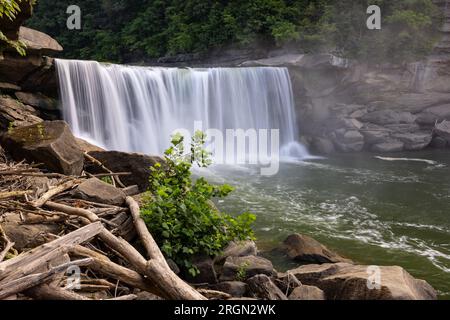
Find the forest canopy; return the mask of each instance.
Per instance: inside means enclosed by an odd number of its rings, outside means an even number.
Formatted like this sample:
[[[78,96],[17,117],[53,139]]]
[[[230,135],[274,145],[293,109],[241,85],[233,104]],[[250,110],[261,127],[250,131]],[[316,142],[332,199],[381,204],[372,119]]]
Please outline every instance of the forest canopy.
[[[135,62],[153,58],[190,53],[205,53],[213,49],[228,47],[254,48],[261,46],[272,48],[287,48],[301,52],[332,52],[344,57],[362,59],[375,62],[380,61],[402,62],[421,58],[430,51],[438,35],[437,29],[441,22],[441,15],[432,0],[281,0],[100,0],[78,0],[82,15],[82,30],[68,30],[66,26],[67,14],[66,9],[73,2],[64,0],[38,0],[34,16],[27,25],[54,36],[65,48],[64,57],[116,62]],[[382,8],[382,30],[369,30],[366,25],[368,5],[377,4]]]

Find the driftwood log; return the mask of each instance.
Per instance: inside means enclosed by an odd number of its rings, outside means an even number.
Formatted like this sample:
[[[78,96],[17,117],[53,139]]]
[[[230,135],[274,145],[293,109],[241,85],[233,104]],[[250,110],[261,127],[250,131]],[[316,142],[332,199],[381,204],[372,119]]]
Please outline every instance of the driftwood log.
[[[97,175],[86,173],[80,177],[68,177],[60,174],[44,173],[34,167],[22,162],[18,164],[0,162],[0,299],[18,299],[23,296],[38,300],[88,300],[92,297],[96,299],[121,300],[133,300],[137,298],[135,290],[147,292],[164,299],[179,300],[206,300],[205,296],[178,277],[171,269],[140,215],[139,204],[131,197],[126,197],[126,207],[120,207],[71,198],[70,190],[76,187],[90,177],[110,176],[119,185],[124,187],[118,177],[129,173],[114,173],[88,155],[84,156],[99,165],[108,173]],[[45,234],[46,243],[19,254],[14,248],[14,244],[1,227],[3,215],[12,213],[19,216],[20,224],[56,224],[63,228],[60,234]],[[77,266],[81,283],[76,288],[63,284],[69,280],[68,270]],[[130,229],[144,247],[142,253],[127,241],[117,235],[130,234]],[[44,189],[35,185],[34,179],[47,178],[49,182]],[[216,296],[210,292],[206,292],[209,297]],[[129,194],[135,193],[131,187]]]

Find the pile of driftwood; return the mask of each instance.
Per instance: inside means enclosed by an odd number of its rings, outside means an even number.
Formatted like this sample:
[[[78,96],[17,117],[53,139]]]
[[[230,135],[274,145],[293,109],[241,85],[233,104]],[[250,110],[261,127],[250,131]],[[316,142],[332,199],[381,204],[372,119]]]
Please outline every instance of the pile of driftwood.
[[[69,177],[58,174],[44,173],[35,167],[24,163],[12,163],[0,154],[0,299],[40,299],[63,300],[86,300],[96,296],[91,293],[104,292],[103,299],[127,300],[137,298],[136,292],[147,292],[161,299],[205,300],[205,296],[183,281],[172,271],[141,217],[139,205],[133,197],[127,197],[125,207],[119,207],[70,198],[70,191],[91,176],[85,173],[80,177]],[[18,214],[22,224],[58,224],[62,226],[62,234],[45,234],[46,243],[24,252],[16,252],[13,242],[1,228],[2,216],[6,214]],[[130,229],[138,236],[140,250],[120,236],[124,233],[123,224],[119,225],[114,218],[119,215],[126,215],[132,223]],[[119,176],[125,174],[108,172],[104,175],[109,176],[115,184],[121,185]],[[44,185],[39,187],[36,179],[45,179]]]

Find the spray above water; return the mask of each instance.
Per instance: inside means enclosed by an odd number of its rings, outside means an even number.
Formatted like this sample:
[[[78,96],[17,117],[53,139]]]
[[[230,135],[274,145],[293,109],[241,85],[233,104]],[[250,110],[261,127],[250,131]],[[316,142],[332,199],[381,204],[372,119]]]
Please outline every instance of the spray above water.
[[[152,154],[161,154],[169,145],[169,137],[176,130],[182,128],[193,132],[195,122],[202,121],[204,128],[218,129],[224,133],[227,129],[260,130],[279,129],[281,151],[280,156],[287,156],[301,159],[309,156],[306,148],[296,141],[299,134],[296,120],[292,88],[287,68],[227,68],[193,69],[141,67],[102,64],[91,61],[57,60],[56,64],[58,73],[64,118],[72,127],[74,134],[111,150]]]

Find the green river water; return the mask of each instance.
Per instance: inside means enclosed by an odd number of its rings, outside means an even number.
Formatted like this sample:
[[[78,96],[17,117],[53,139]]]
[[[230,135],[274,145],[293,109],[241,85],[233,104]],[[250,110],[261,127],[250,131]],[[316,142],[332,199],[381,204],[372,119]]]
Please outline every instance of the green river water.
[[[418,153],[396,154],[390,157],[403,157],[433,160],[436,164],[408,161],[388,161],[377,159],[374,154],[335,155],[325,159],[298,162],[282,163],[279,174],[272,177],[260,176],[258,168],[215,168],[206,174],[215,183],[228,183],[236,187],[236,191],[228,198],[218,204],[221,209],[230,213],[249,211],[256,214],[258,218],[255,227],[259,248],[267,254],[290,234],[298,232],[311,236],[342,255],[362,264],[375,265],[400,265],[417,278],[425,279],[438,290],[441,299],[450,299],[450,152],[425,151]],[[278,257],[272,256],[275,266],[281,271],[294,267],[293,263]]]

